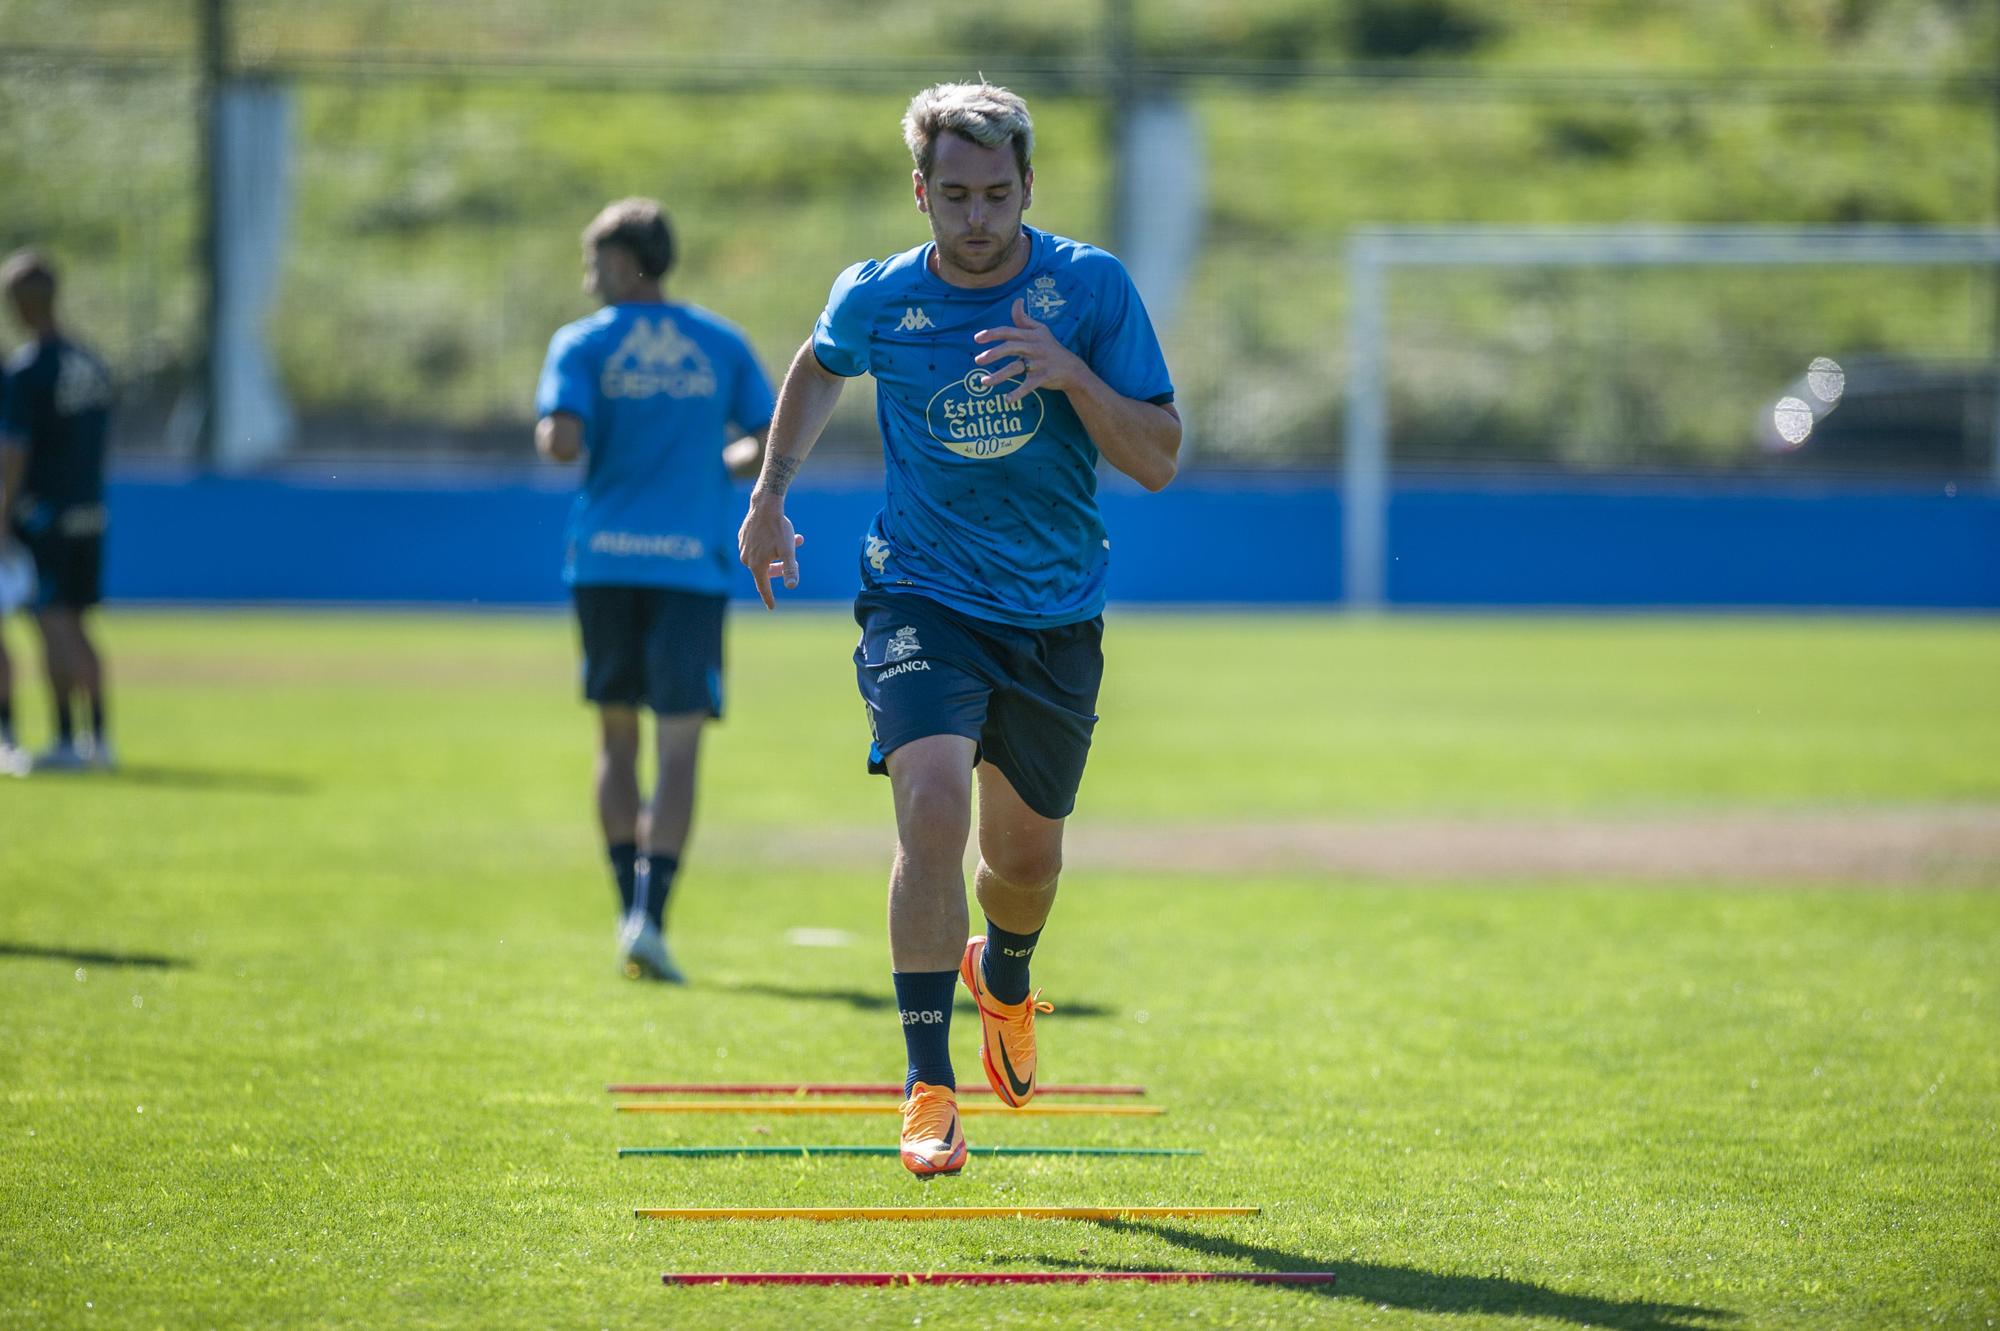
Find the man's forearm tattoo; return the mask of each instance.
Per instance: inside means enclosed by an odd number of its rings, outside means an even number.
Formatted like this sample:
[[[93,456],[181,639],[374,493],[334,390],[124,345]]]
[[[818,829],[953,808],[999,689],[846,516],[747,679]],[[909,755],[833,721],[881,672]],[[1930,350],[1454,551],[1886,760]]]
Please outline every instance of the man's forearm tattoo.
[[[757,487],[776,495],[785,495],[792,480],[800,468],[800,460],[773,453],[767,456]]]

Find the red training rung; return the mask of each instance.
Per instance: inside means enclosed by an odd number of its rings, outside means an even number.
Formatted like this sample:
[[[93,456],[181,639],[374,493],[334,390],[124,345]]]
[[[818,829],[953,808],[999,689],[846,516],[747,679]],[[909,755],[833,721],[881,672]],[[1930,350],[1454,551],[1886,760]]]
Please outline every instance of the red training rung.
[[[1104,1281],[1129,1281],[1147,1283],[1246,1283],[1284,1285],[1331,1285],[1336,1279],[1331,1272],[1131,1271],[1002,1271],[994,1272],[862,1272],[664,1273],[663,1283],[670,1285],[912,1286],[941,1284],[996,1285],[1077,1284]]]

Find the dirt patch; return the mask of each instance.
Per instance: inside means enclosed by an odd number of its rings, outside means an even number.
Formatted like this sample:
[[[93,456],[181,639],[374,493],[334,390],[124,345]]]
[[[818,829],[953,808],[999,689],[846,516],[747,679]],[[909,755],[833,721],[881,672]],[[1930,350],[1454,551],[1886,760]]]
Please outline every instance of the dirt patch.
[[[1669,882],[1850,883],[1892,886],[2000,886],[2000,806],[1942,806],[1887,809],[1713,812],[1644,817],[1432,818],[1236,821],[1155,825],[1111,824],[1080,819],[1069,827],[1065,858],[1071,872],[1114,871],[1199,874],[1292,873],[1436,882],[1590,880]],[[739,839],[717,829],[708,853],[770,863],[886,867],[891,847],[887,825],[845,831],[832,829]]]
[[[546,687],[558,696],[574,685],[575,667],[571,659],[548,652],[531,653],[499,651],[483,654],[422,651],[360,655],[347,651],[315,654],[254,650],[235,656],[131,652],[111,655],[110,663],[119,685],[261,689],[374,687],[462,691],[487,688]]]

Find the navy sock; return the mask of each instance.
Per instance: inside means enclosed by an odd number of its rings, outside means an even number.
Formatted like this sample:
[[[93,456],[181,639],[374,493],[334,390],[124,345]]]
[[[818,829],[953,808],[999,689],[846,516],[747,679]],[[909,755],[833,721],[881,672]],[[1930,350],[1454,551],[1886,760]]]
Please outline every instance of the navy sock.
[[[649,920],[657,927],[663,927],[663,914],[678,868],[678,856],[652,851],[640,862],[637,879],[637,900]]]
[[[58,742],[65,745],[74,743],[74,731],[73,714],[69,700],[64,697],[56,700],[54,707]]]
[[[11,698],[0,699],[0,743],[12,744],[14,738],[13,711]]]
[[[997,926],[987,918],[987,945],[983,952],[982,971],[987,986],[995,998],[1004,1003],[1012,1004],[1022,1002],[1030,992],[1029,966],[1041,930],[1026,934],[1012,933]]]
[[[101,698],[92,698],[89,705],[91,730],[94,741],[101,746],[106,742],[107,738],[105,706]]]
[[[956,1088],[949,1053],[949,1026],[958,973],[954,970],[934,972],[894,972],[893,979],[908,1057],[905,1096],[918,1081],[937,1086]]]
[[[636,900],[636,871],[637,849],[635,843],[625,842],[607,846],[607,851],[621,902],[622,914],[630,915]]]

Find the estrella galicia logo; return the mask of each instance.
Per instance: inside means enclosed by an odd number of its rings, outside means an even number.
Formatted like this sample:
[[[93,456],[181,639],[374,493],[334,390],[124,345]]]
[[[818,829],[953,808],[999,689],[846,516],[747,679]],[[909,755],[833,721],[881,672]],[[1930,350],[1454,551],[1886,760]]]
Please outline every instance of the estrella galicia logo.
[[[1044,420],[1044,406],[1038,390],[1016,404],[1005,401],[1006,391],[1012,387],[1013,379],[996,385],[984,369],[975,368],[961,380],[947,385],[933,397],[927,409],[927,423],[933,438],[955,453],[968,458],[989,459],[1005,456],[1023,447],[1036,435]]]

